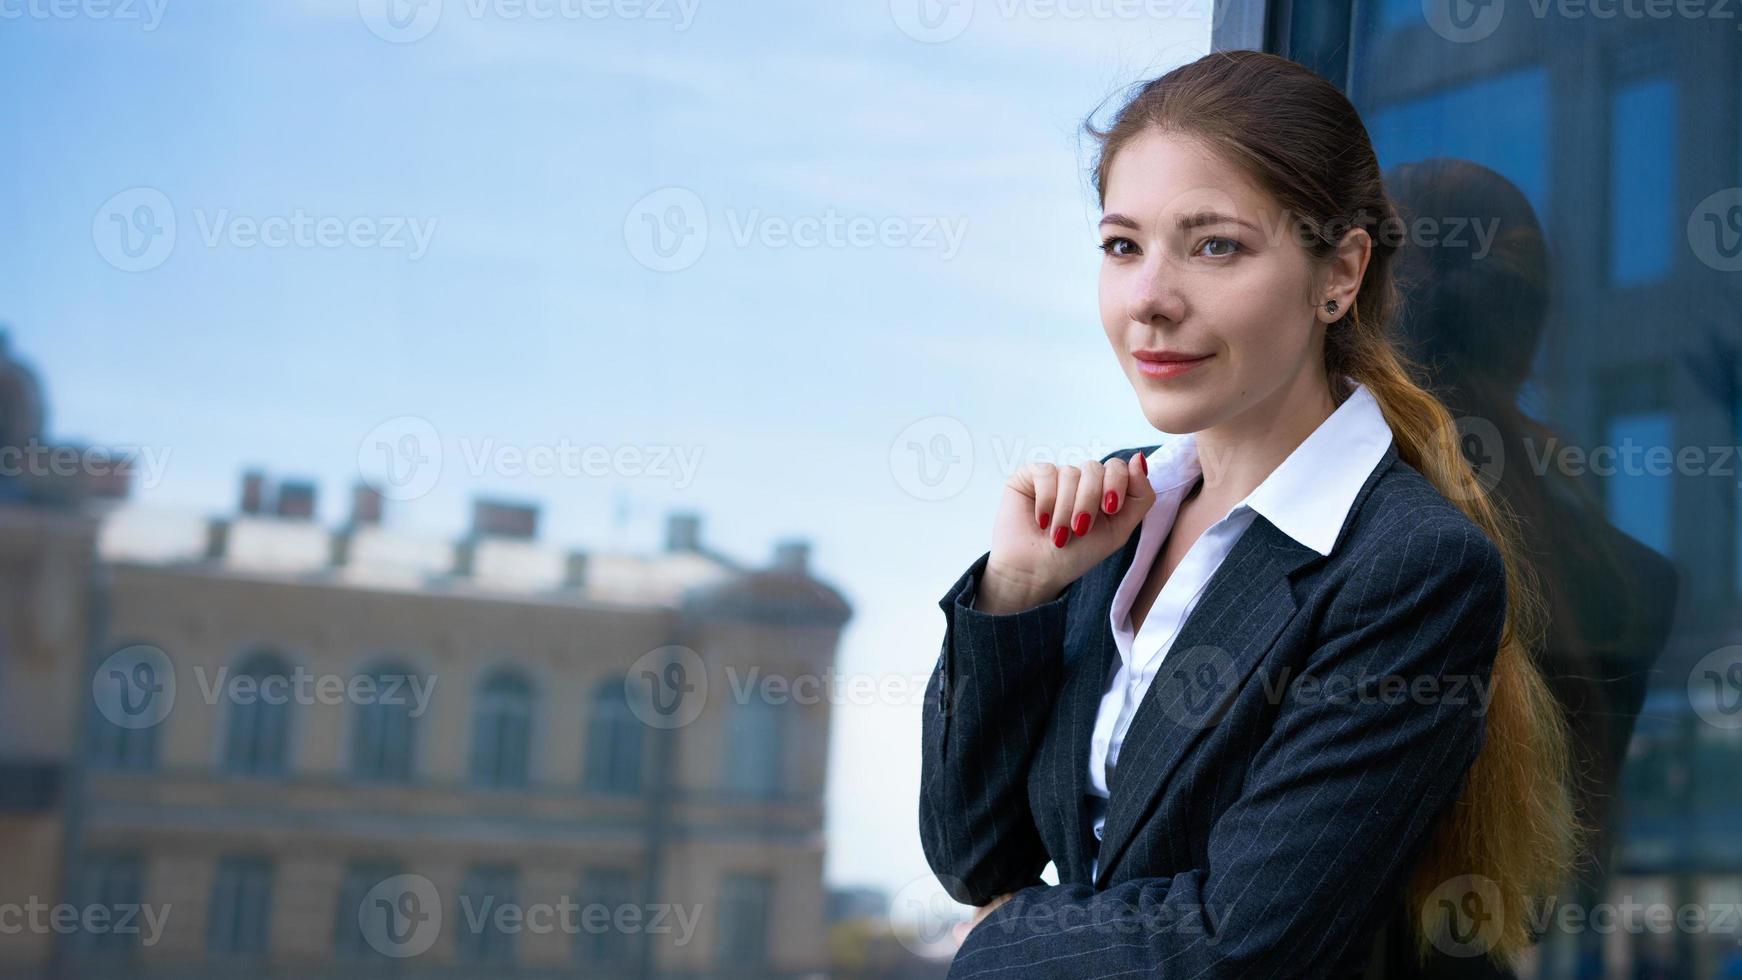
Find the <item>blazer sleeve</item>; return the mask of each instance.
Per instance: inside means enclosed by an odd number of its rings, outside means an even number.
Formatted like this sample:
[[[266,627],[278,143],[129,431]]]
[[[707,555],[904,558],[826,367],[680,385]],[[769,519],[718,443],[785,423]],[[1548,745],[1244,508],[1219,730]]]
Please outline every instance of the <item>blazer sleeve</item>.
[[[1053,599],[1017,613],[995,615],[970,606],[989,559],[989,550],[973,563],[939,602],[946,621],[944,641],[924,698],[919,826],[923,849],[932,870],[954,900],[981,906],[999,895],[1042,883],[1039,874],[1049,860],[1027,800],[1027,774],[1060,685],[1067,604],[1076,584]]]
[[[1210,828],[1207,865],[1168,877],[1130,879],[1099,892],[1082,885],[1032,886],[999,907],[970,932],[952,963],[949,978],[1119,976],[1153,978],[1323,977],[1367,945],[1388,916],[1440,813],[1455,800],[1485,736],[1485,696],[1505,616],[1505,570],[1499,551],[1475,524],[1447,521],[1390,538],[1361,560],[1328,606],[1315,650],[1280,695],[1278,711],[1238,797]],[[1386,677],[1410,682],[1412,692],[1384,697]],[[1437,679],[1436,694],[1416,696],[1418,679]]]

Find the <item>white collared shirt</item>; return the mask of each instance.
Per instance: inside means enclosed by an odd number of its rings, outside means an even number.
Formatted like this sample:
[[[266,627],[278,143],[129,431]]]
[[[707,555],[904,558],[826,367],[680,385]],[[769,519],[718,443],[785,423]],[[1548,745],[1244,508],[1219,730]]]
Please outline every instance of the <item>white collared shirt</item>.
[[[1358,492],[1391,443],[1393,435],[1372,393],[1357,383],[1352,392],[1268,477],[1196,540],[1163,585],[1135,636],[1130,627],[1131,608],[1172,528],[1179,508],[1202,472],[1194,432],[1165,441],[1146,458],[1157,499],[1140,526],[1138,549],[1111,602],[1110,621],[1120,659],[1098,709],[1087,760],[1094,834],[1100,842],[1104,828],[1109,781],[1131,723],[1177,634],[1213,575],[1258,514],[1295,540],[1328,557]]]

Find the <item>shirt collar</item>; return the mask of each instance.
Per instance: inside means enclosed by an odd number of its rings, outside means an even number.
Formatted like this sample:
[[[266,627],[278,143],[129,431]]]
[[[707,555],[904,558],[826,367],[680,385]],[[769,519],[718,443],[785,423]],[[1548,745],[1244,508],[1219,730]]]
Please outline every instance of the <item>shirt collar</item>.
[[[1245,507],[1261,515],[1294,540],[1328,557],[1360,488],[1391,444],[1393,435],[1374,396],[1366,386],[1348,379],[1354,388],[1349,396],[1270,475],[1230,510],[1234,513]],[[1196,433],[1186,433],[1159,446],[1149,458],[1151,483],[1158,496],[1194,482],[1201,472]]]

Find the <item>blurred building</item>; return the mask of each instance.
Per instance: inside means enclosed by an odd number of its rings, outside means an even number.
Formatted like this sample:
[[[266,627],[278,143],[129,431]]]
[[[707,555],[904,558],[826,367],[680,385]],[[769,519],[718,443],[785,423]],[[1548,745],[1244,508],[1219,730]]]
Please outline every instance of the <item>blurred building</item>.
[[[0,875],[0,906],[23,909],[34,895],[52,900],[61,893],[73,755],[81,706],[76,674],[88,637],[94,553],[101,493],[114,490],[114,481],[56,480],[39,467],[50,448],[42,442],[43,408],[35,373],[12,357],[5,334],[0,332],[0,856],[6,871]],[[0,969],[15,964],[47,964],[54,951],[54,932],[7,928],[12,924],[0,921]]]
[[[830,678],[848,604],[809,572],[806,542],[781,542],[768,566],[751,568],[704,547],[695,515],[672,514],[663,554],[581,554],[540,541],[536,506],[480,499],[468,534],[456,542],[403,535],[384,525],[382,497],[359,485],[342,527],[319,524],[313,484],[244,473],[236,514],[197,519],[126,500],[124,480],[54,495],[19,494],[0,507],[5,597],[0,610],[0,854],[0,903],[68,903],[74,910],[139,908],[139,924],[157,930],[29,929],[0,937],[0,970],[12,975],[230,977],[249,970],[276,977],[419,976],[811,977],[826,969],[823,810],[830,698],[811,694]]]

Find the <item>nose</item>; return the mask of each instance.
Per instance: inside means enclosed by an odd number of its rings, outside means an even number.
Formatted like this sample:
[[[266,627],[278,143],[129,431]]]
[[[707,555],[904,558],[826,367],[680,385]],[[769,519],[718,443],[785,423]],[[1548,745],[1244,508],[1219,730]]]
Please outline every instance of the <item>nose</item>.
[[[1183,317],[1184,307],[1183,297],[1178,288],[1170,283],[1171,278],[1158,262],[1149,262],[1132,274],[1125,284],[1127,314],[1133,322],[1153,324],[1163,321],[1176,322]]]

